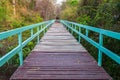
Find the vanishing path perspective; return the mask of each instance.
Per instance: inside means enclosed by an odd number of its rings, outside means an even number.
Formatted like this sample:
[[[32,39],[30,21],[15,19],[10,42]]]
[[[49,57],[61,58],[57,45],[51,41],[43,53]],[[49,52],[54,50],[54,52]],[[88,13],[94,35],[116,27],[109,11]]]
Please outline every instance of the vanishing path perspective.
[[[111,80],[111,78],[106,72],[103,68],[98,66],[96,61],[95,60],[87,51],[82,45],[78,43],[76,39],[71,35],[61,23],[54,23],[49,29],[45,35],[44,35],[40,41],[40,43],[38,43],[32,51],[24,61],[23,65],[19,67],[11,77],[10,80]]]

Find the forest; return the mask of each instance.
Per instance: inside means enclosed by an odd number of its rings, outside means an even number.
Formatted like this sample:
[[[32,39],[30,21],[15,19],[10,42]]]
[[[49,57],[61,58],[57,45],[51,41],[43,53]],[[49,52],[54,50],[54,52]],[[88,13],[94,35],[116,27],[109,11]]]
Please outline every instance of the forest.
[[[86,25],[93,26],[99,28],[105,29],[117,32],[120,32],[120,0],[67,0],[67,1],[63,3],[61,7],[61,11],[60,16],[61,14],[61,19],[63,19],[75,22]],[[105,55],[103,55],[103,65],[102,65],[107,72],[112,76],[114,80],[119,80],[120,78],[120,71],[116,71],[119,70],[120,66],[110,59]],[[120,41],[110,38],[109,39],[106,35],[104,38],[104,43],[103,43],[105,47],[106,47],[114,52],[118,53],[119,56],[120,54],[120,48],[119,50],[120,45]],[[97,53],[97,49],[89,43],[83,39],[82,40],[82,45],[89,51],[92,56],[97,60],[97,56],[98,57],[96,53]],[[97,36],[99,35],[97,34],[92,33],[89,35],[93,40],[98,41],[99,38]],[[77,38],[79,37],[75,34],[73,35]]]
[[[56,1],[58,0],[0,0],[0,32],[7,31],[13,29],[22,27],[28,25],[42,22],[43,21],[54,19],[57,17],[58,17],[61,19],[76,22],[82,24],[91,26],[104,29],[113,31],[118,32],[120,32],[120,0],[63,0],[62,4],[56,4]],[[19,66],[19,62],[18,55],[17,55],[10,60],[3,66],[0,69],[0,80],[8,80],[13,73],[18,67]],[[120,73],[119,68],[120,70],[120,65],[115,62],[109,58],[105,55],[103,55],[103,68],[108,72],[111,77],[113,77],[113,80],[120,80]],[[12,49],[17,45],[17,39],[15,38],[16,36],[12,37],[9,37],[9,38],[2,41],[0,41],[0,57],[1,57],[6,53]],[[118,54],[116,55],[120,55],[120,41],[118,40],[113,39],[106,36],[104,38],[104,46],[116,53]],[[98,50],[93,46],[89,43],[83,39],[82,39],[81,43],[96,60],[97,61],[98,54]],[[24,47],[23,51],[24,55],[24,59],[30,52],[34,47],[36,43],[36,40],[32,40],[34,41],[28,43],[28,45]],[[98,41],[98,34],[91,33],[89,36],[90,36],[93,40]],[[25,40],[28,36],[27,32],[23,33],[23,39]],[[74,36],[77,40],[78,38],[78,37],[75,33]],[[43,35],[42,33],[41,36]]]

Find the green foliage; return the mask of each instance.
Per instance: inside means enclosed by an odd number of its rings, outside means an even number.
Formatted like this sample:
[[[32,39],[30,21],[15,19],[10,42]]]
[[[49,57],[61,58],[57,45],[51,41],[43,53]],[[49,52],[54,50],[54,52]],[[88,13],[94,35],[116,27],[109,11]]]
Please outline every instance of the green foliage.
[[[113,19],[112,12],[111,12],[113,8],[109,7],[112,5],[108,4],[102,4],[104,5],[100,5],[98,8],[96,15],[94,19],[96,23],[96,24],[100,24],[98,25],[97,26],[101,25],[99,26],[104,26],[105,29],[109,29],[106,27],[110,27],[113,26]],[[104,13],[103,14],[103,12],[104,12]]]
[[[31,51],[34,47],[35,46],[35,42],[31,41],[33,42],[29,42],[23,49],[23,53],[24,55],[23,56],[24,58],[27,57],[27,56]]]
[[[32,19],[32,22],[34,22],[38,23],[43,21],[43,20],[40,16],[39,14],[35,14],[31,19]]]
[[[25,25],[23,23],[24,20],[22,20],[16,19],[18,20],[13,20],[10,25],[11,28],[14,29],[12,28],[17,28]]]
[[[10,4],[9,0],[4,0],[0,1],[0,26],[4,26],[8,24],[5,22],[10,21],[6,18],[10,18],[11,14],[12,6],[10,6]]]
[[[12,29],[23,27],[23,26],[37,23],[42,22],[43,20],[40,15],[36,12],[34,10],[35,6],[33,2],[36,0],[15,0],[16,1],[15,5],[13,5],[13,1],[13,0],[0,0],[0,32]],[[1,72],[0,72],[0,80],[8,80],[9,78],[13,73],[19,65],[19,59],[18,55],[16,55],[11,59],[1,68],[0,69]],[[9,37],[9,38],[2,41],[0,41],[0,57],[4,55],[8,52],[10,51],[17,46],[18,46],[18,37],[16,34],[15,36]],[[24,58],[27,56],[34,47],[36,43],[36,39],[35,41],[29,42],[28,45],[23,48],[23,54]],[[29,33],[28,32],[24,32],[22,36],[23,36],[23,41],[28,38]],[[1,77],[2,77],[4,78],[1,79]],[[16,7],[14,8],[13,6],[14,6]],[[15,15],[14,13],[15,11]],[[7,74],[9,75],[6,75]]]
[[[75,20],[77,17],[77,11],[76,13],[77,7],[70,6],[72,7],[66,7],[61,13],[61,18],[64,19],[72,21],[74,20],[77,21]]]
[[[5,15],[5,8],[0,6],[0,22],[4,20],[6,16]]]
[[[69,4],[72,6],[74,6],[78,5],[78,0],[69,0]]]
[[[13,1],[11,0],[2,0],[0,3],[0,31],[2,31],[16,28],[21,27],[25,25],[27,25],[40,22],[43,21],[43,20],[40,15],[36,12],[33,11],[33,10],[35,6],[34,4],[35,4],[34,0],[29,1],[25,0],[16,0],[15,3],[16,1],[15,5],[14,5],[13,5]],[[16,7],[14,8],[13,6],[14,6]]]
[[[77,5],[78,5],[78,0],[67,0],[65,3],[64,2],[62,8],[63,8],[62,12],[61,12],[61,17],[63,19],[69,20],[72,21],[73,20],[77,21],[75,19],[77,18]],[[66,3],[66,4],[65,3]],[[65,5],[64,4],[65,4]]]
[[[90,24],[91,20],[92,21],[90,17],[91,16],[89,16],[85,14],[85,15],[80,16],[77,18],[77,22],[78,20],[80,24],[82,24],[86,25]]]
[[[120,0],[79,0],[79,3],[77,4],[72,0],[66,0],[68,1],[64,3],[62,7],[62,11],[61,15],[62,19],[71,20],[71,21],[75,21],[81,24],[89,25],[97,27],[114,31],[120,32],[120,4]],[[114,80],[120,80],[119,74],[120,75],[119,71],[120,65],[117,64],[108,57],[104,55],[103,56],[103,66],[108,73],[112,76]],[[120,48],[119,50],[120,45],[120,41],[117,41],[113,39],[107,38],[109,37],[104,36],[104,46],[109,49],[116,53],[118,54],[116,55],[120,55]],[[97,56],[98,50],[94,47],[84,40],[81,40],[81,44],[85,46],[86,48],[95,59],[97,60]],[[97,42],[99,41],[99,37],[98,34],[91,32],[89,32],[89,37]],[[78,38],[78,35],[74,34],[75,37]],[[82,30],[83,34],[85,31],[86,30]],[[76,17],[73,17],[74,16]],[[112,66],[109,66],[110,65]]]
[[[29,42],[28,45],[31,50],[34,46],[34,43],[33,42]]]

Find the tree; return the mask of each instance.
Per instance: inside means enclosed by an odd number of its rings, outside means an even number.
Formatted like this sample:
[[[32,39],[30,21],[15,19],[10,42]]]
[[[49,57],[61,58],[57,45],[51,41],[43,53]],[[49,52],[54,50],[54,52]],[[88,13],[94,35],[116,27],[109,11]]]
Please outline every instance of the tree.
[[[79,0],[65,0],[67,1],[63,3],[61,7],[61,11],[62,9],[61,14],[61,18],[64,19],[72,21],[77,21],[74,19],[76,19],[78,15],[77,14],[77,9]],[[66,16],[66,14],[67,14],[67,15]]]
[[[82,24],[89,25],[97,27],[114,31],[119,32],[120,32],[120,26],[119,28],[120,24],[120,0],[79,0],[78,6],[73,0],[68,0],[62,4],[61,15],[62,18],[68,20],[75,21]],[[111,61],[110,60],[108,57],[104,56],[103,62],[104,61],[103,65],[106,70],[113,78],[113,79],[118,80],[120,80],[120,76],[119,78],[120,72],[116,71],[120,68],[119,64],[117,64]],[[120,48],[119,50],[120,45],[120,41],[116,40],[114,40],[108,37],[109,36],[104,36],[104,46],[111,50],[111,51],[116,52],[119,56],[120,54]],[[96,58],[97,57],[96,52],[97,54],[97,50],[93,47],[84,41],[81,40],[81,42],[91,54],[92,55]],[[89,37],[96,41],[98,41],[99,37],[98,34],[94,33],[91,31],[89,35]],[[109,46],[111,45],[115,44],[114,45],[116,46]],[[77,37],[78,39],[78,36],[74,36]],[[83,30],[82,32],[84,32]],[[74,5],[75,4],[77,5]],[[110,65],[112,66],[109,66]]]
[[[36,5],[36,11],[38,11],[44,20],[48,20],[49,19],[54,18],[55,12],[55,7],[53,3],[49,0],[37,0]]]

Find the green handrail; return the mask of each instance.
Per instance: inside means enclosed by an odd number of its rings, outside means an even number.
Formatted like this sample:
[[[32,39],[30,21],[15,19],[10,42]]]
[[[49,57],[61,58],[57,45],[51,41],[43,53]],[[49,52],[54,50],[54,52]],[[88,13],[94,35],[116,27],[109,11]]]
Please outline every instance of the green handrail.
[[[53,24],[55,20],[50,20],[48,21],[42,22],[40,23],[27,26],[20,28],[15,29],[3,32],[0,33],[0,40],[2,40],[9,37],[17,34],[18,36],[18,44],[19,42],[18,46],[13,49],[9,52],[5,54],[5,55],[0,58],[0,67],[3,65],[10,59],[15,55],[18,53],[19,53],[20,66],[21,65],[23,64],[23,57],[22,48],[25,46],[36,37],[37,37],[37,41],[39,44],[39,38],[40,40],[39,36],[41,32],[44,32],[45,34],[45,29],[49,27]],[[27,30],[30,30],[31,35],[28,39],[23,42],[22,39],[22,33]],[[37,32],[35,33],[33,33],[33,28],[37,28]]]
[[[98,28],[93,27],[80,24],[77,23],[64,20],[60,20],[61,23],[65,25],[69,30],[70,28],[72,32],[70,33],[73,33],[73,31],[79,35],[79,36],[78,38],[80,43],[81,36],[83,38],[97,48],[99,50],[98,54],[99,52],[98,57],[98,66],[101,66],[102,64],[102,53],[106,54],[106,55],[112,59],[119,64],[120,64],[120,56],[108,49],[103,46],[103,36],[105,35],[116,39],[120,40],[120,33],[115,32],[111,31]],[[99,43],[96,42],[90,38],[89,37],[89,31],[91,31],[99,33]],[[87,29],[86,30],[86,34],[85,35],[81,33],[81,28]],[[76,29],[76,25],[79,29],[79,31],[73,28],[73,25]]]

